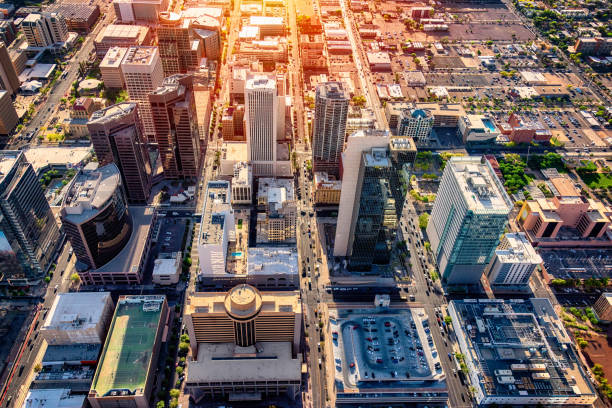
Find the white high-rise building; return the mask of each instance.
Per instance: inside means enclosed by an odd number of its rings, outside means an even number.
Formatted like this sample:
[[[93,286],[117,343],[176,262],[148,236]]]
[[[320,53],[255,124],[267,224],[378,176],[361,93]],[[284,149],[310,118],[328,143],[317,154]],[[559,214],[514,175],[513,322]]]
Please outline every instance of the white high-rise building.
[[[487,273],[488,278],[493,290],[498,290],[509,289],[513,290],[520,289],[521,286],[526,288],[531,275],[537,266],[542,263],[542,258],[536,252],[524,233],[508,233],[503,238],[499,246],[496,250]]]
[[[312,141],[313,166],[315,171],[324,171],[337,177],[339,174],[339,165],[340,157],[344,147],[344,143],[347,124],[347,118],[349,107],[349,94],[344,89],[342,83],[338,82],[329,82],[320,84],[317,88],[316,94]]]
[[[345,149],[341,156],[341,160],[342,184],[334,248],[334,256],[345,257],[350,255],[351,247],[349,243],[352,241],[351,236],[357,209],[360,203],[359,198],[361,192],[357,191],[360,180],[364,173],[361,171],[362,157],[362,153],[373,148],[386,148],[389,144],[389,139],[390,135],[389,131],[381,130],[365,130],[356,132],[348,137]]]
[[[163,84],[164,78],[163,68],[159,54],[158,48],[153,46],[134,46],[129,48],[121,64],[121,69],[128,93],[131,101],[138,103],[138,108],[143,127],[143,133],[149,141],[153,141],[155,137],[155,129],[152,117],[149,95]]]
[[[251,162],[254,176],[258,177],[265,176],[275,176],[277,140],[278,101],[276,83],[275,79],[263,74],[255,74],[248,76],[245,85],[245,117],[248,160]]]
[[[453,157],[447,162],[427,228],[427,235],[443,281],[449,284],[478,284],[484,270],[490,261],[502,235],[513,205],[490,164],[483,156],[468,156],[466,157]]]
[[[26,16],[22,22],[22,28],[26,37],[29,47],[47,47],[57,43],[62,43],[67,39],[68,33],[67,25],[64,17],[57,13],[42,12],[44,13],[33,13]]]
[[[398,122],[397,134],[400,136],[408,136],[413,138],[416,144],[423,145],[428,143],[433,126],[434,118],[430,110],[422,109],[404,109],[400,114]]]

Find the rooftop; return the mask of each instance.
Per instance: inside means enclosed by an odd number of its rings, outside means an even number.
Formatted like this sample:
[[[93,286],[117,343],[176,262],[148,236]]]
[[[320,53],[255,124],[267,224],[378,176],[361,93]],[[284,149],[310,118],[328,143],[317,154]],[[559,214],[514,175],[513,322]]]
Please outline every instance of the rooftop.
[[[252,247],[248,248],[247,263],[247,275],[254,275],[261,274],[268,275],[277,274],[281,275],[298,274],[298,256],[296,247],[263,247]]]
[[[260,178],[259,180],[257,196],[258,202],[260,204],[269,206],[270,210],[279,210],[285,202],[291,202],[295,200],[294,195],[294,186],[293,179]]]
[[[0,182],[4,181],[4,176],[8,174],[16,163],[19,157],[22,153],[22,151],[14,151],[4,150],[0,152]]]
[[[413,389],[435,387],[441,392],[446,392],[445,375],[441,368],[436,368],[441,358],[434,344],[430,331],[428,316],[422,308],[404,308],[382,309],[367,308],[350,310],[338,308],[330,310],[330,329],[332,336],[332,350],[336,368],[334,372],[336,382],[342,384],[341,389],[346,392],[351,389],[358,390],[352,392],[360,392],[364,389],[371,388],[409,392]]]
[[[344,89],[342,82],[326,82],[321,84],[317,88],[317,95],[323,98],[340,100],[344,100],[348,101],[349,97],[348,93]]]
[[[199,343],[197,361],[192,361],[189,366],[188,383],[206,382],[229,382],[256,381],[301,381],[301,367],[302,363],[300,359],[292,357],[292,344],[288,342],[261,342],[257,346],[241,347],[231,343],[216,344],[212,343]]]
[[[124,47],[110,47],[106,54],[104,58],[100,64],[100,68],[119,68],[128,49]]]
[[[106,396],[113,390],[128,390],[132,394],[142,394],[152,365],[153,352],[158,326],[163,323],[162,318],[163,305],[165,301],[165,296],[153,295],[149,296],[120,296],[115,312],[90,392],[95,392],[98,397]]]
[[[340,190],[342,185],[341,180],[337,180],[325,172],[314,172],[314,183],[317,189],[321,188],[330,189],[335,189]]]
[[[488,161],[480,156],[466,156],[462,157],[453,157],[448,161],[447,168],[452,174],[456,182],[469,209],[475,212],[496,212],[508,214],[512,208],[512,203]]]
[[[97,111],[92,114],[89,120],[90,123],[104,123],[112,121],[129,114],[136,108],[137,104],[133,102],[122,102]]]
[[[245,86],[245,90],[250,89],[261,89],[276,90],[276,82],[274,79],[262,74],[255,74],[253,75],[249,75],[246,81]]]
[[[148,31],[148,27],[136,25],[132,25],[110,24],[100,31],[95,40],[95,42],[101,42],[105,40],[109,40],[115,38],[119,38],[125,40],[130,39],[137,39],[145,36]]]
[[[200,244],[217,244],[222,241],[223,233],[225,226],[227,216],[231,216],[231,195],[230,182],[220,180],[218,181],[209,181],[207,187],[202,214],[201,227]]]
[[[152,65],[155,61],[156,57],[158,54],[158,48],[154,46],[134,46],[129,48],[126,54],[122,63],[122,67],[125,66],[132,66],[136,65],[145,66]]]
[[[72,395],[69,389],[30,389],[23,404],[22,408],[81,408],[85,401],[86,395]]]
[[[129,212],[132,218],[133,229],[130,239],[121,252],[108,263],[97,269],[91,272],[102,273],[120,272],[137,273],[140,269],[140,264],[143,257],[155,211],[153,207],[143,206],[129,206]]]
[[[73,344],[53,345],[48,345],[42,361],[42,365],[52,365],[78,361],[97,361],[102,345],[93,343],[71,343]],[[95,295],[99,293],[91,293]]]
[[[523,263],[538,264],[542,263],[542,258],[536,252],[524,233],[507,233],[504,237],[500,246],[496,251],[496,255],[500,262],[505,263]]]
[[[488,396],[495,396],[517,398],[525,397],[544,398],[567,398],[579,396],[594,396],[595,392],[579,363],[573,348],[572,342],[548,299],[533,298],[528,300],[468,299],[450,302],[448,310],[458,337],[460,346],[474,386],[478,387],[476,394],[478,403]]]
[[[91,163],[81,170],[73,180],[69,190],[65,197],[62,210],[62,214],[66,219],[75,224],[79,224],[91,218],[97,214],[102,210],[120,187],[121,179],[119,170],[114,163],[98,168],[96,163]]]
[[[35,171],[50,164],[56,164],[71,165],[75,166],[81,163],[85,158],[91,154],[91,146],[83,146],[81,147],[72,145],[61,147],[43,146],[31,147],[25,151],[26,158],[32,165]]]
[[[293,291],[277,291],[261,292],[249,285],[243,284],[233,288],[248,288],[247,291],[255,291],[260,299],[259,301],[261,308],[259,313],[273,313],[286,312],[301,313],[301,305],[299,297],[299,292]],[[217,313],[226,315],[227,310],[225,304],[228,292],[195,292],[189,299],[189,303],[185,311],[186,314],[200,313]]]
[[[109,300],[110,296],[110,292],[73,292],[69,293],[58,293],[50,309],[47,317],[40,331],[53,330],[79,330],[91,327],[95,327],[103,316],[105,306]]]
[[[283,17],[263,16],[250,16],[249,23],[249,25],[253,26],[268,25],[284,25],[284,21]]]

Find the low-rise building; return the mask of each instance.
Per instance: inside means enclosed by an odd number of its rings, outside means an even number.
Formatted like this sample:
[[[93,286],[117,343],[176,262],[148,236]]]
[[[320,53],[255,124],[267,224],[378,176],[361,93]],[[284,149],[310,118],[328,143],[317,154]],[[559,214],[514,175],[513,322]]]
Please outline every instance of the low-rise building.
[[[76,393],[72,393],[70,389],[66,388],[55,388],[51,389],[30,389],[23,404],[22,408],[74,408],[81,408],[85,402],[86,395]]]
[[[551,131],[540,122],[536,120],[530,120],[512,112],[506,122],[500,124],[501,133],[509,136],[509,139],[513,142],[518,143],[545,142],[549,142],[552,136]]]
[[[459,119],[466,114],[461,104],[449,104],[427,103],[415,103],[414,106],[418,109],[425,109],[430,110],[434,118],[433,127],[442,127],[451,128],[458,127]]]
[[[281,243],[295,243],[296,235],[297,206],[294,194],[293,179],[284,179],[260,178],[258,187],[257,198],[257,203],[258,209],[264,211],[257,214],[257,243],[268,243],[272,242]]]
[[[486,272],[490,284],[493,291],[497,293],[510,292],[527,292],[529,288],[528,286],[531,275],[534,271],[542,262],[542,258],[538,255],[533,247],[526,237],[524,233],[509,233],[504,235]]]
[[[151,31],[148,26],[132,25],[110,24],[100,31],[94,40],[94,46],[96,53],[96,57],[101,61],[111,47],[123,47],[128,48],[132,46],[150,45],[152,36]]]
[[[49,345],[67,345],[83,343],[103,344],[114,309],[114,305],[109,292],[75,292],[73,293],[58,293],[40,330],[41,334]]]
[[[606,292],[601,294],[601,295],[598,299],[593,306],[594,311],[596,314],[599,321],[606,322],[612,322],[612,292]]]
[[[117,305],[88,397],[89,402],[93,408],[108,408],[120,406],[128,406],[138,408],[148,408],[156,376],[156,366],[167,317],[168,309],[165,295],[136,295],[134,296],[120,296]]]
[[[379,52],[368,52],[367,55],[368,62],[371,70],[377,72],[391,72],[391,60],[387,52],[377,51]]]
[[[488,115],[481,115],[469,114],[461,117],[459,121],[459,132],[461,135],[464,143],[477,143],[494,141],[499,136],[500,132],[497,128],[492,118]]]
[[[327,58],[324,49],[324,39],[322,35],[314,35],[302,34],[300,37],[301,61],[304,69],[321,70],[327,68]]]
[[[182,269],[182,253],[180,252],[168,253],[160,253],[154,262],[154,266],[152,274],[152,283],[160,285],[170,285],[178,283]]]
[[[554,189],[552,198],[544,198],[525,201],[516,219],[517,223],[523,230],[534,246],[547,247],[611,247],[612,243],[608,234],[611,223],[609,215],[611,211],[602,202],[586,197],[575,187],[571,179],[565,175],[549,179],[549,185]]]
[[[325,172],[314,172],[314,201],[315,205],[339,205],[342,184],[341,180],[337,180],[332,176]]]
[[[612,51],[612,38],[595,37],[593,38],[578,38],[574,46],[575,52],[580,53],[584,55],[592,55],[607,56],[611,55]]]
[[[61,15],[65,18],[66,24],[69,31],[82,32],[89,32],[100,16],[100,9],[98,4],[90,4],[73,1],[64,1],[66,2],[56,3],[48,6],[45,11],[50,12],[55,12]]]
[[[203,205],[198,242],[198,250],[201,274],[224,274],[226,271],[226,263],[228,246],[230,241],[235,241],[236,239],[233,211],[231,207],[231,187],[228,181],[216,180],[218,181],[211,181],[207,184],[205,199]]]
[[[544,298],[534,298],[527,300],[475,299],[456,300],[449,302],[448,311],[457,337],[462,359],[473,388],[475,402],[480,405],[501,404],[509,403],[526,405],[573,406],[577,405],[590,406],[597,398],[597,393],[575,352],[575,347],[549,300]]]
[[[245,42],[239,43],[239,50],[237,54],[247,57],[252,57],[263,63],[267,63],[288,62],[288,54],[286,40],[280,37],[275,37],[274,39],[260,40],[256,40],[249,42]]]
[[[449,393],[446,383],[446,377],[441,365],[441,355],[436,348],[430,333],[430,321],[423,308],[399,307],[389,308],[389,298],[378,303],[382,307],[347,308],[329,307],[329,338],[333,340],[325,343],[325,363],[329,374],[326,379],[326,387],[332,399],[331,406],[407,404],[446,404]],[[419,352],[409,350],[416,344],[421,348]]]
[[[251,165],[247,162],[239,162],[234,167],[234,175],[231,183],[232,187],[231,202],[232,205],[252,205],[252,188],[253,178]]]

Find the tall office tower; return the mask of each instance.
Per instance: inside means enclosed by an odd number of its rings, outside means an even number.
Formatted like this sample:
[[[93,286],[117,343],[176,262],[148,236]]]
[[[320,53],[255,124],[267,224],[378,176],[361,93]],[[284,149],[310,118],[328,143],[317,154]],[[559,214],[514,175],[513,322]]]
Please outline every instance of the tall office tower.
[[[13,104],[12,99],[9,92],[5,90],[0,90],[0,135],[6,136],[10,134],[15,127],[16,127],[19,120],[16,110]]]
[[[277,140],[278,100],[275,80],[263,74],[249,75],[245,84],[245,113],[247,148],[248,159],[252,165],[254,176],[275,176]]]
[[[20,86],[20,82],[14,66],[11,60],[10,56],[6,47],[4,44],[0,44],[0,87],[5,90],[8,91],[10,95],[14,95],[18,90]]]
[[[149,99],[153,121],[155,128],[155,139],[157,141],[165,178],[197,178],[199,174],[201,153],[200,141],[193,86],[193,79],[192,75],[178,74],[165,79],[163,85],[149,95]]]
[[[144,134],[149,141],[154,141],[155,131],[148,96],[152,92],[162,85],[164,77],[162,65],[157,47],[149,46],[135,46],[130,47],[121,64],[121,69],[129,96],[131,101],[138,103],[138,111],[142,122]]]
[[[159,24],[157,31],[159,53],[161,58],[164,74],[167,77],[176,74],[195,70],[199,65],[200,60],[203,56],[202,43],[198,40],[192,40],[190,30],[190,19],[185,19],[179,14],[172,12],[164,12],[159,14]]]
[[[391,184],[393,168],[388,149],[384,147],[378,147],[362,153],[357,189],[356,200],[357,211],[353,215],[350,228],[349,243],[350,252],[348,265],[350,270],[365,271],[371,270],[373,264],[388,264],[395,239],[396,229],[398,219]]]
[[[198,38],[202,45],[202,49],[206,58],[210,60],[217,60],[220,55],[221,46],[220,35],[220,26],[218,20],[208,15],[204,15],[199,17],[192,22],[192,26],[194,38]]]
[[[449,284],[478,284],[484,270],[491,259],[503,233],[512,204],[489,162],[484,157],[476,156],[454,157],[447,162],[427,228],[427,234],[443,281]]]
[[[39,14],[35,13],[29,14],[22,22],[22,28],[25,34],[27,42],[30,47],[46,47],[58,43],[64,42],[67,38],[68,34],[68,30],[65,19],[61,14],[44,12]]]
[[[387,148],[389,144],[389,132],[382,130],[362,130],[354,133],[348,137],[345,150],[341,156],[340,171],[342,182],[340,201],[334,247],[334,256],[343,257],[350,257],[353,251],[353,247],[355,228],[360,205],[361,191],[363,186],[365,170],[363,154],[377,148]]]
[[[328,82],[318,85],[316,92],[314,123],[313,123],[312,146],[313,163],[314,171],[324,171],[337,177],[339,174],[339,167],[340,157],[344,147],[348,109],[349,109],[349,95],[344,89],[342,83],[338,82]]]
[[[132,222],[128,211],[127,200],[122,186],[120,173],[118,167],[112,163],[99,168],[97,163],[90,163],[82,170],[75,177],[64,199],[60,216],[64,230],[71,244],[78,261],[76,266],[78,270],[98,269],[119,254],[130,239],[132,231]]]
[[[123,185],[126,191],[129,202],[145,204],[149,197],[151,189],[151,177],[152,171],[146,143],[142,135],[141,124],[139,116],[138,105],[132,102],[123,102],[95,112],[91,116],[87,125],[98,161],[102,166],[114,162],[120,170]]]
[[[409,136],[413,138],[417,145],[422,145],[427,144],[433,127],[434,119],[433,115],[429,110],[421,109],[404,109],[400,114],[398,121],[397,135],[402,136]]]
[[[42,189],[38,178],[32,166],[26,159],[25,154],[21,151],[14,151],[2,150],[0,156],[0,280],[18,286],[33,284],[35,280],[42,279],[53,261],[57,247],[61,240],[61,234],[53,214]]]

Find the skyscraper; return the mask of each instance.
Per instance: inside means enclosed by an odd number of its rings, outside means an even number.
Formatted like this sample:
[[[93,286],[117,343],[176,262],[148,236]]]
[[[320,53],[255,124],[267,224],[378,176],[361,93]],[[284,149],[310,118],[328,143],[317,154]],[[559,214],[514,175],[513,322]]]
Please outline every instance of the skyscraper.
[[[343,150],[345,138],[348,109],[349,109],[349,95],[344,89],[342,83],[338,82],[328,82],[320,84],[317,88],[315,103],[315,111],[313,127],[312,144],[313,163],[314,171],[323,171],[338,177],[339,171],[339,163],[341,154]]]
[[[278,102],[276,84],[274,79],[262,74],[255,74],[248,77],[245,84],[245,114],[247,149],[248,158],[252,165],[253,172],[256,177],[263,176],[275,176],[277,138]]]
[[[427,228],[427,234],[443,281],[449,284],[477,284],[485,268],[491,259],[503,233],[512,204],[490,164],[484,157],[476,156],[454,157],[447,162]]]
[[[121,64],[121,68],[130,100],[138,103],[139,114],[142,121],[144,134],[149,141],[154,141],[155,130],[151,113],[148,95],[162,85],[164,77],[162,65],[157,47],[149,46],[136,46],[130,47]]]
[[[370,151],[374,148],[387,148],[389,144],[389,132],[381,130],[366,130],[353,133],[347,139],[346,148],[341,156],[340,171],[342,182],[340,201],[338,212],[338,219],[334,244],[334,256],[347,257],[351,255],[353,250],[354,233],[360,206],[361,191],[364,181],[363,153]]]
[[[16,110],[13,104],[11,96],[9,91],[4,90],[0,90],[0,135],[9,135],[12,131],[18,124],[19,120]]]
[[[199,65],[200,60],[203,56],[202,43],[196,39],[192,39],[190,27],[191,19],[185,19],[179,14],[172,12],[162,12],[159,16],[159,26],[157,30],[158,45],[164,73],[166,77],[176,74],[195,70]]]
[[[61,212],[62,225],[73,248],[78,261],[77,266],[78,270],[99,268],[118,255],[130,239],[132,231],[132,223],[128,210],[127,201],[122,186],[120,172],[116,165],[112,163],[102,167],[98,167],[97,163],[90,163],[82,170],[75,177],[64,199]]]
[[[349,270],[366,271],[371,270],[372,264],[388,264],[395,239],[397,220],[397,215],[392,184],[391,184],[393,168],[387,147],[378,147],[362,152],[356,196],[356,210],[351,221],[349,240]]]
[[[166,78],[162,86],[149,95],[149,99],[155,130],[155,140],[157,141],[165,177],[170,178],[188,177],[197,178],[199,174],[201,151],[195,102],[193,91],[193,79],[191,75],[178,74]]]
[[[141,124],[139,116],[138,105],[132,102],[124,102],[106,108],[93,113],[87,125],[97,158],[101,166],[114,162],[120,170],[123,185],[126,191],[128,200],[133,203],[146,203],[149,197],[151,189],[151,166],[145,140],[142,135]]]
[[[32,284],[37,279],[41,279],[48,270],[54,258],[61,235],[53,214],[42,189],[38,178],[31,164],[26,160],[25,155],[22,151],[11,151],[5,150],[0,153],[0,279],[12,285],[25,285]]]
[[[14,95],[18,90],[20,86],[20,82],[14,66],[11,60],[10,56],[6,47],[4,44],[0,44],[0,88],[1,88],[9,92],[10,95]]]
[[[427,144],[433,127],[434,117],[430,111],[423,109],[404,109],[400,114],[397,133],[400,136],[408,136],[413,138],[416,143],[422,145]]]

